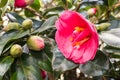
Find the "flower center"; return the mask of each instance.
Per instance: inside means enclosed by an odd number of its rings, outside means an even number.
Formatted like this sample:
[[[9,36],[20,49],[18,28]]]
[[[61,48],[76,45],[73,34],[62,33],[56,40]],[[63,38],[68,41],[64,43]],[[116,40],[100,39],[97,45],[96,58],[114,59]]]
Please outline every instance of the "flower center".
[[[81,35],[79,34],[85,30],[85,28],[81,27],[77,27],[79,26],[75,27],[73,32],[70,38],[69,38],[72,43],[72,46],[75,48],[79,49],[80,48],[80,44],[81,45],[87,41],[88,41],[90,37],[89,38],[89,34],[88,33],[85,37],[84,33],[83,35],[79,36],[77,35]],[[77,40],[75,39],[80,37],[81,38],[80,40],[76,41]],[[82,39],[81,36],[83,37]]]
[[[89,37],[87,37],[85,38],[80,41],[76,42],[72,44],[73,47],[78,49],[79,47],[80,49],[80,45],[84,43],[88,40],[89,40]]]
[[[78,33],[83,31],[85,29],[80,27],[76,26],[78,27],[73,28],[76,29],[72,32],[74,33]]]

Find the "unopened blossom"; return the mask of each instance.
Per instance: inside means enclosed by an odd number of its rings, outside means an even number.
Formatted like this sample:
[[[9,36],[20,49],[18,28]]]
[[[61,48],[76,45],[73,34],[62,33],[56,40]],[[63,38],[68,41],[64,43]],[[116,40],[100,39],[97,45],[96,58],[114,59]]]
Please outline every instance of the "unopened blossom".
[[[34,1],[35,0],[15,0],[14,5],[16,7],[23,8],[27,6],[32,4]]]
[[[44,48],[45,44],[44,43],[44,39],[38,36],[33,35],[35,36],[30,36],[27,41],[27,45],[29,49],[37,51],[39,51]]]
[[[96,8],[90,8],[87,12],[87,14],[91,16],[96,14],[97,10]]]

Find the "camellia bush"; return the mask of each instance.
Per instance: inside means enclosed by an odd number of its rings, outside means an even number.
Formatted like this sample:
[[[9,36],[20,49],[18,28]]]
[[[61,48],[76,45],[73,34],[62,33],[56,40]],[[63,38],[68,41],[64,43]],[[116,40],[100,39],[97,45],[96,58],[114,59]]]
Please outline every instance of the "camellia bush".
[[[0,80],[120,80],[120,22],[120,0],[0,0],[0,58]]]

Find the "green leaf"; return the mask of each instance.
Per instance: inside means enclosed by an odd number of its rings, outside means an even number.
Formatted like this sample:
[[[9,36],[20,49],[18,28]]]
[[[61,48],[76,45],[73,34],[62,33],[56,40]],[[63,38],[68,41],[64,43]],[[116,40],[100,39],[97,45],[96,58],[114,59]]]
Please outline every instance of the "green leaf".
[[[0,8],[4,7],[7,3],[9,1],[7,0],[0,0]]]
[[[42,25],[43,21],[39,21],[39,20],[32,19],[33,23],[33,28],[36,30],[37,29]]]
[[[110,21],[111,26],[107,29],[110,29],[119,28],[120,26],[120,20],[114,20]]]
[[[108,5],[111,7],[118,1],[116,0],[108,0]]]
[[[35,30],[32,34],[37,33],[39,33],[46,30],[50,28],[53,28],[56,20],[57,20],[57,16],[53,16],[53,17],[48,18],[41,26],[39,29]]]
[[[108,45],[115,47],[120,48],[120,28],[115,28],[117,29],[112,29],[109,31],[103,32],[100,34],[100,38]]]
[[[49,38],[45,38],[44,41],[45,39],[45,48],[42,50],[46,53],[42,53],[46,55],[45,56],[48,58],[44,60],[40,60],[39,63],[40,68],[48,72],[53,73],[52,65],[52,61],[53,53],[52,52],[55,45],[54,46],[55,41],[54,40]]]
[[[10,41],[18,39],[23,37],[29,34],[29,31],[20,32],[18,31],[14,31],[12,30],[7,32],[2,36],[0,38],[0,55],[1,55],[4,48],[6,44]]]
[[[65,9],[61,6],[57,6],[46,10],[43,14],[43,16],[46,16],[47,14],[52,12],[57,13]]]
[[[47,61],[41,61],[37,62],[39,63],[39,66],[41,69],[51,73],[53,73],[53,71],[51,63],[49,60],[45,60]]]
[[[0,15],[2,15],[2,10],[0,8]],[[0,22],[2,22],[2,18],[0,16]]]
[[[34,3],[31,5],[30,6],[34,9],[38,11],[40,7],[40,1],[38,0],[34,0]]]
[[[9,13],[6,14],[8,18],[9,18],[11,22],[17,22],[21,24],[22,24],[22,23],[24,20],[24,18],[20,16],[16,13],[11,13],[13,12]]]
[[[93,76],[99,76],[103,75],[106,71],[107,70],[109,69],[109,60],[105,54],[101,51],[98,50],[98,51],[94,59],[95,60],[89,61],[88,62],[84,64],[80,64],[79,69],[80,67],[80,71],[81,71],[85,74]]]
[[[53,58],[52,62],[53,70],[58,71],[64,72],[65,71],[70,70],[78,66],[78,65],[66,59],[58,49],[56,46],[55,49],[53,51]]]
[[[17,60],[19,61],[17,61],[15,66],[14,64],[15,70],[10,79],[11,80],[42,80],[42,78],[40,74],[40,70],[38,66],[37,60],[32,57],[32,56],[25,54],[23,55],[22,56],[22,57]]]
[[[120,52],[120,48],[118,48],[110,46],[109,47],[108,45],[104,47],[103,50],[108,53],[119,53]]]
[[[31,55],[36,59],[39,65],[40,69],[44,70],[51,73],[53,72],[50,59],[49,58],[43,50],[41,51],[32,51],[30,50]]]
[[[48,72],[53,73],[53,71],[50,59],[49,58],[46,54],[46,53],[43,52],[45,51],[42,51],[38,52],[32,52],[30,53],[34,56],[35,60],[36,58],[39,65],[40,69],[44,70]]]
[[[63,4],[66,5],[67,5],[67,0],[62,0]]]
[[[34,3],[30,5],[31,8],[37,11],[39,11],[40,5],[40,4],[39,0],[34,0]],[[26,17],[34,17],[34,15],[35,14],[31,13],[32,12],[26,9],[24,11]]]
[[[35,15],[29,11],[30,10],[25,9],[24,12],[26,17],[33,17]]]
[[[8,56],[6,57],[1,57],[0,60],[0,80],[2,80],[2,79],[4,75],[8,70],[11,66],[12,62],[13,64],[14,58],[10,57],[12,56]]]
[[[52,61],[53,54],[54,46],[55,48],[55,43],[54,39],[48,38],[44,38],[45,42],[45,48],[43,50],[46,54],[50,61]]]
[[[43,39],[45,40],[45,48],[43,50],[39,51],[34,51],[30,50],[31,55],[34,56],[35,59],[37,59],[39,66],[41,69],[51,73],[53,73],[52,64],[52,58],[53,52],[52,54],[53,45],[53,41],[52,43],[51,39],[47,38]]]

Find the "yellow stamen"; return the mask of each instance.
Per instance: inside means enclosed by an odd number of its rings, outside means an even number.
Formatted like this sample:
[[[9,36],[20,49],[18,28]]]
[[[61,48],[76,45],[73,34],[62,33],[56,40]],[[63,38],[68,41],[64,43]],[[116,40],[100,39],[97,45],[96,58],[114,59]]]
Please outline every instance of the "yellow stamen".
[[[82,40],[78,42],[73,43],[73,47],[78,48],[80,48],[80,45],[87,41],[89,38],[90,37],[87,37]]]
[[[73,41],[73,38],[72,37],[68,38],[71,40],[69,41]]]
[[[81,43],[82,44],[88,40],[90,38],[88,37],[87,37],[80,41]]]
[[[84,30],[84,28],[79,27],[75,27],[75,31],[78,32],[80,32]]]

